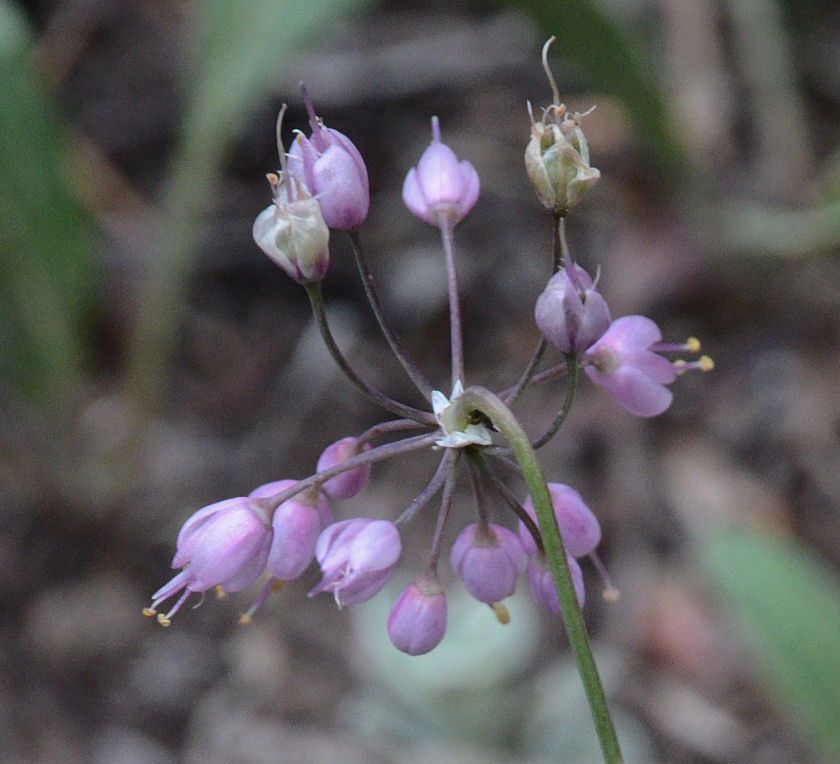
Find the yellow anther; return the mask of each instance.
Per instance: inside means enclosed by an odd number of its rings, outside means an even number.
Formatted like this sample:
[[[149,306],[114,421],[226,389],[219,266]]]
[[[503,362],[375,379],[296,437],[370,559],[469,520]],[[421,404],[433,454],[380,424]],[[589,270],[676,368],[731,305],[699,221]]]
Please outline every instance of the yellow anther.
[[[251,617],[248,613],[244,613],[240,615],[238,622],[239,625],[249,625],[251,622]]]
[[[612,585],[602,591],[602,596],[603,600],[609,603],[614,603],[618,602],[621,596],[620,591]]]
[[[689,337],[686,341],[686,348],[688,352],[695,353],[699,352],[701,348],[701,344],[699,339],[695,337]]]
[[[285,582],[282,580],[277,580],[272,587],[272,591],[277,592],[279,592],[283,587]]]
[[[698,365],[701,370],[705,372],[713,370],[715,365],[713,359],[710,357],[705,355],[698,358]]]
[[[217,585],[214,590],[215,591],[216,599],[219,600],[224,599],[228,594],[223,590],[221,586]]]
[[[169,627],[172,621],[163,614],[157,614],[157,620],[160,625],[164,627]]]
[[[148,607],[147,607],[143,609],[142,613],[144,616],[151,617],[157,615],[157,611],[155,609]]]
[[[506,624],[510,622],[510,614],[506,606],[500,603],[495,603],[491,606],[496,616],[498,622],[502,624]]]
[[[674,361],[673,360],[672,364],[678,374],[684,372],[687,362],[682,359],[678,359]]]

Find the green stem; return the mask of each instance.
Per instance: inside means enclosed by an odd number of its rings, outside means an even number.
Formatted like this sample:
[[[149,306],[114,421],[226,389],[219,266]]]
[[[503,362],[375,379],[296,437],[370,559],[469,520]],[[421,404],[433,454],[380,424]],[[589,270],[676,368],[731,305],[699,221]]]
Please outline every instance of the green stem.
[[[546,553],[563,613],[567,634],[579,668],[605,761],[611,764],[623,760],[612,720],[570,574],[565,551],[545,479],[527,435],[516,418],[502,400],[484,387],[470,386],[457,400],[457,418],[466,426],[471,415],[477,411],[486,415],[507,439],[520,466],[534,505]]]
[[[406,405],[394,400],[372,387],[358,376],[356,372],[349,364],[337,345],[328,324],[324,308],[320,281],[304,285],[311,304],[314,316],[323,340],[334,360],[348,379],[367,397],[375,403],[398,416],[434,426],[435,422],[434,416],[429,412],[425,412]]]
[[[431,399],[432,386],[403,348],[399,338],[385,315],[372,274],[362,247],[358,229],[348,232],[353,252],[366,296],[381,330],[393,353],[407,374],[427,400]]]
[[[566,364],[568,375],[565,398],[562,408],[548,429],[532,442],[533,449],[539,449],[551,440],[565,421],[571,409],[576,393],[579,374],[579,367],[576,354],[570,354],[566,356],[567,360]]]

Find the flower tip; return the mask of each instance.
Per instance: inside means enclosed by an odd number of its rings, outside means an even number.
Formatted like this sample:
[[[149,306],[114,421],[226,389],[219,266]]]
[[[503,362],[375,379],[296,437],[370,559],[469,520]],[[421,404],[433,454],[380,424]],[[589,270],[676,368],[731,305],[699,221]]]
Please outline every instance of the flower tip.
[[[500,624],[505,625],[509,623],[511,618],[508,608],[502,603],[495,603],[491,605],[497,620]]]
[[[437,142],[441,142],[441,134],[439,122],[439,118],[436,116],[432,116],[431,120],[431,124],[432,140]]]

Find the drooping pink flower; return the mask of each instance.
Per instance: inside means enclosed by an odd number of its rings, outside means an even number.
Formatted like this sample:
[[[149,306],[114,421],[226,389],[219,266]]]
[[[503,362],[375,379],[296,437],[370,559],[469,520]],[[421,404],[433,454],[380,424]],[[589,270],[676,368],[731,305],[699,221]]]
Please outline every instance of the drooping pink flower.
[[[342,499],[350,498],[356,495],[364,488],[370,476],[371,466],[367,464],[344,472],[324,482],[321,489],[331,498]],[[371,448],[370,443],[360,443],[358,439],[352,436],[343,438],[329,445],[321,454],[317,463],[317,471],[320,472],[336,465]]]
[[[530,557],[527,570],[529,583],[534,599],[539,606],[550,612],[561,615],[562,610],[551,571],[544,555],[538,554]],[[585,592],[581,568],[573,557],[567,556],[571,577],[579,605],[583,606],[585,599]]]
[[[478,175],[472,165],[466,160],[459,161],[451,148],[441,142],[438,117],[432,117],[432,141],[421,157],[417,165],[410,170],[405,179],[402,193],[404,202],[411,212],[429,224],[440,228],[444,225],[454,226],[464,218],[477,202],[480,186]]]
[[[587,350],[584,357],[585,371],[590,379],[608,391],[621,406],[633,414],[644,417],[651,417],[663,413],[670,405],[674,394],[664,386],[673,382],[676,376],[674,365],[667,359],[653,351],[650,347],[661,341],[662,335],[656,324],[648,318],[636,314],[616,319],[600,339]]]
[[[244,496],[218,502],[203,508],[192,515],[183,526],[179,534],[172,566],[183,570],[152,595],[153,602],[144,612],[148,615],[157,615],[160,624],[167,625],[191,593],[206,591],[217,586],[228,592],[240,591],[255,581],[265,568],[272,539],[272,528],[260,511]],[[166,615],[157,614],[157,608],[162,602],[180,593],[180,597]]]
[[[326,591],[331,592],[339,606],[357,604],[366,601],[380,591],[391,575],[401,552],[401,543],[398,530],[392,522],[367,518],[355,518],[330,525],[321,534],[316,545],[316,557],[321,567],[323,576],[321,582],[308,593],[310,597]]]
[[[547,485],[557,521],[566,552],[573,557],[578,558],[592,553],[601,541],[601,529],[598,520],[583,500],[579,492],[565,484],[550,482]],[[525,550],[529,555],[537,554],[537,547],[528,528],[520,520],[519,527],[519,535]],[[525,510],[536,523],[536,514],[530,494],[522,505]]]
[[[389,614],[387,625],[389,637],[396,648],[410,655],[419,655],[429,652],[439,644],[445,633],[447,622],[447,606],[445,596],[437,578],[428,575],[404,589],[396,600]]]
[[[463,529],[453,545],[450,556],[452,567],[461,579],[468,592],[479,601],[489,604],[497,603],[514,592],[517,579],[525,568],[527,557],[519,538],[507,528],[491,523],[482,529],[478,524],[472,524]]]

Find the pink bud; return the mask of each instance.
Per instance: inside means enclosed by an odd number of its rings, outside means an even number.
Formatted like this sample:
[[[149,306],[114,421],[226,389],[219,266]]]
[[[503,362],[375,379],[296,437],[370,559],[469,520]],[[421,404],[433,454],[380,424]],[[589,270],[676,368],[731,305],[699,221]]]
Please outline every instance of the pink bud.
[[[275,511],[272,520],[273,538],[265,567],[274,579],[289,581],[298,578],[313,560],[317,540],[324,527],[333,521],[327,500],[320,492],[310,489],[304,491],[279,505]],[[262,485],[250,494],[250,498],[263,498],[275,495],[295,485],[295,480],[282,480]]]
[[[553,613],[561,615],[562,610],[556,589],[553,577],[545,557],[538,554],[530,558],[528,564],[528,575],[529,583],[534,599],[539,606]],[[569,555],[567,559],[573,584],[579,605],[583,606],[585,599],[585,593],[581,568],[576,560]]]
[[[419,655],[429,652],[439,644],[445,633],[447,622],[447,608],[445,596],[437,579],[431,576],[426,576],[408,587],[399,595],[390,612],[387,624],[390,639],[396,648],[410,655]]]
[[[513,532],[499,525],[490,524],[484,529],[475,523],[464,528],[453,545],[450,556],[452,567],[462,580],[468,592],[479,601],[491,604],[497,603],[514,592],[517,579],[524,569],[527,559],[521,542]]]
[[[472,165],[467,160],[459,161],[454,152],[440,140],[440,131],[437,117],[432,117],[432,141],[423,154],[416,167],[411,169],[405,179],[403,189],[403,200],[411,212],[433,226],[440,227],[444,224],[454,226],[464,218],[477,202],[480,186],[478,175]]]
[[[545,289],[536,302],[535,311],[536,324],[545,339],[565,354],[583,352],[605,333],[610,324],[609,308],[584,269],[568,261],[565,266],[550,279]]]
[[[368,464],[344,472],[322,483],[322,489],[329,497],[337,499],[346,499],[357,495],[367,484],[372,467]],[[370,450],[371,445],[367,443],[361,444],[356,437],[346,437],[335,442],[325,449],[320,456],[317,463],[317,471],[320,472],[341,463],[365,450]]]
[[[596,517],[584,502],[579,492],[567,485],[559,483],[547,483],[561,536],[567,553],[576,558],[590,554],[599,544],[601,537],[601,529]],[[537,554],[537,547],[527,527],[520,520],[519,535],[526,552],[530,555]],[[526,512],[536,521],[536,515],[530,494],[522,505]]]

